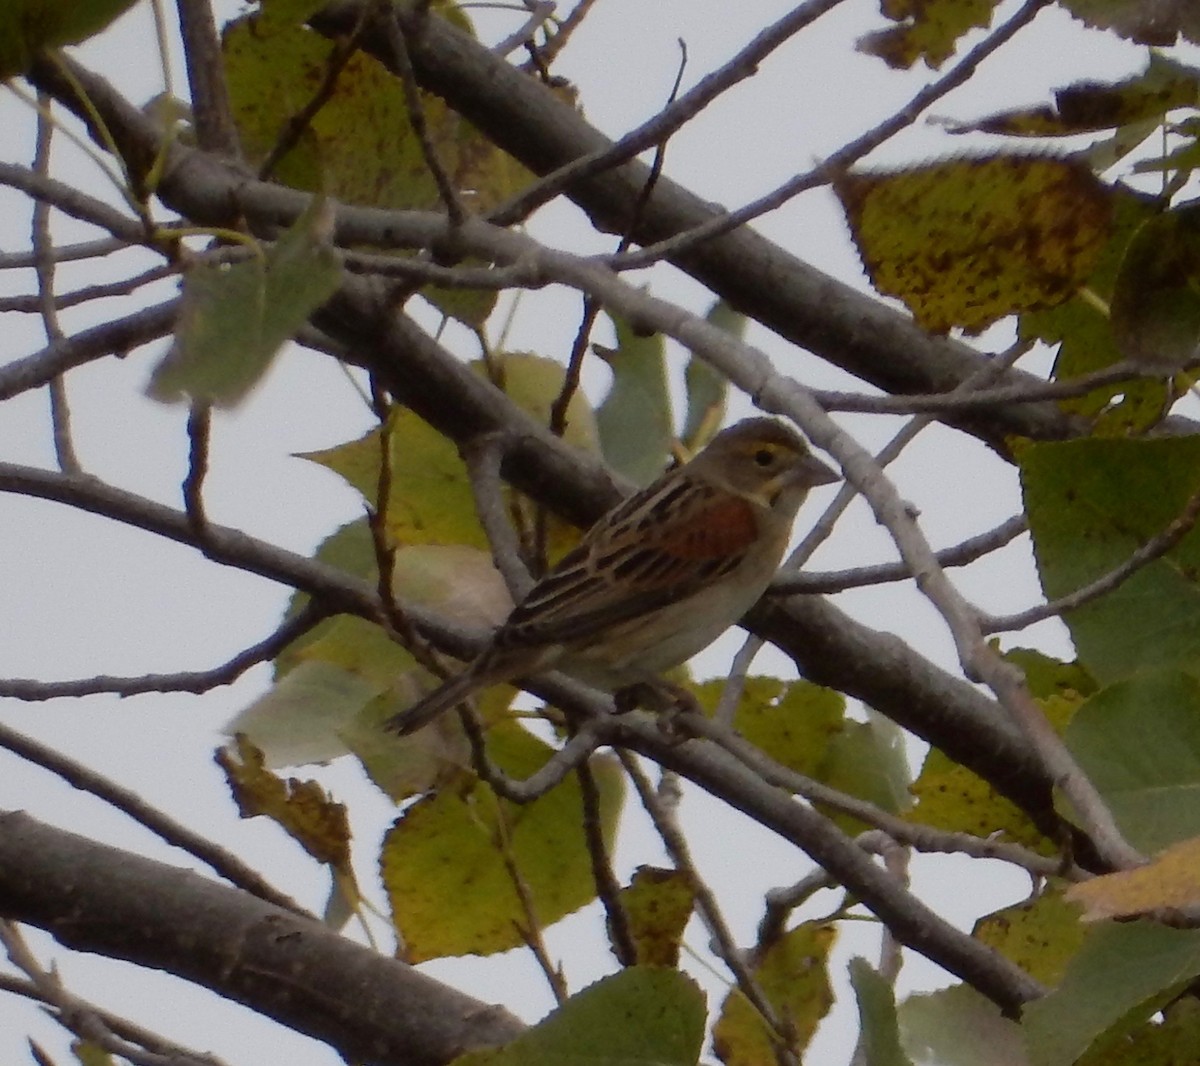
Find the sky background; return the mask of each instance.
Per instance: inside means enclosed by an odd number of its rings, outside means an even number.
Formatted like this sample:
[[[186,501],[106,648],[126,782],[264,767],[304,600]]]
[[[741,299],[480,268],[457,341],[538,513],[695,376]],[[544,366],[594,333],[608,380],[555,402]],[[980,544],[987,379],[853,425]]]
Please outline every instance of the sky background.
[[[274,630],[290,591],[253,576],[211,565],[190,550],[56,505],[0,494],[0,586],[9,623],[0,646],[0,676],[53,679],[209,669]],[[926,69],[900,74],[852,50],[855,38],[880,24],[873,2],[848,0],[671,139],[665,172],[701,196],[733,208],[769,190],[888,115],[929,78]],[[270,823],[240,821],[211,757],[226,722],[268,688],[271,671],[260,665],[232,685],[200,697],[178,694],[25,704],[0,698],[0,719],[136,789],[146,800],[242,855],[303,903],[321,908],[329,879]],[[362,501],[333,474],[294,456],[357,437],[373,422],[346,375],[325,357],[290,350],[241,409],[216,416],[206,502],[211,519],[306,554],[337,526],[362,514]],[[676,76],[680,38],[687,43],[686,88],[729,57],[790,3],[660,0],[649,9],[634,0],[601,0],[554,68],[576,85],[588,120],[615,137],[660,109]],[[44,962],[56,961],[69,989],[190,1046],[238,1063],[277,1062],[321,1066],[339,1061],[333,1051],[172,978],[61,950],[30,932]],[[144,400],[142,390],[164,344],[74,370],[68,378],[77,450],[86,470],[111,483],[176,507],[187,456],[184,410]],[[1142,69],[1145,51],[1080,27],[1052,9],[933,113],[962,120],[1045,99],[1050,88],[1082,79],[1112,79]],[[996,525],[1020,507],[1015,475],[971,438],[934,428],[910,447],[892,471],[935,547],[947,546]],[[803,855],[693,791],[683,807],[698,865],[714,884],[740,941],[750,940],[767,887],[791,884],[811,867]],[[0,809],[25,808],[40,819],[180,866],[194,863],[115,811],[0,751]],[[760,231],[832,275],[864,289],[866,284],[832,193],[818,189],[756,223]],[[945,858],[916,863],[916,891],[965,929],[981,914],[1022,898],[1028,881],[999,866]],[[550,1009],[550,996],[527,952],[491,959],[446,960],[425,967],[429,973],[533,1021]],[[139,104],[163,89],[145,0],[77,54]],[[954,670],[951,640],[931,608],[906,584],[842,595],[838,605],[874,628],[902,633],[917,650]],[[352,810],[360,881],[379,902],[373,867],[380,837],[396,813],[349,758],[301,774],[315,776]],[[514,316],[508,347],[564,358],[578,326],[579,298],[553,288],[523,299]],[[1038,594],[1026,540],[955,577],[983,609],[1005,613],[1028,605]],[[548,930],[547,941],[575,991],[613,968],[594,906]],[[4,404],[0,424],[0,460],[52,465],[45,393],[29,393]],[[856,503],[810,566],[826,570],[892,559],[895,554],[863,505]],[[61,1055],[61,1030],[13,997],[0,997],[0,1062],[25,1062],[27,1034]],[[816,387],[848,387],[852,380],[752,324],[747,338],[801,380]],[[545,242],[578,251],[610,250],[573,207],[556,205],[536,216],[530,231]],[[869,159],[877,165],[949,155],[969,146],[923,121]],[[10,92],[0,91],[4,161],[29,163],[34,123],[27,106]],[[811,1062],[845,1062],[856,1026],[852,1006],[841,1003],[809,1052]],[[0,313],[0,360],[20,358],[45,344],[36,316]],[[658,295],[703,313],[712,296],[668,266],[637,277]],[[27,248],[29,220],[23,199],[0,187],[0,251]],[[54,170],[115,203],[116,195],[64,139],[57,138]],[[60,268],[60,290],[136,271],[136,255]],[[642,826],[622,837],[618,874],[664,857]],[[864,443],[878,447],[902,424],[896,419],[847,415],[841,421]],[[1051,621],[1009,641],[1069,655],[1063,628]],[[844,926],[835,974],[853,953],[877,954],[873,931]],[[471,8],[484,39],[496,40],[517,24],[517,13]],[[730,633],[695,664],[696,676],[719,675],[740,639]],[[932,965],[910,955],[900,987],[928,989],[946,981]],[[68,332],[118,313],[111,303],[63,313]],[[35,291],[31,271],[0,271],[0,295]],[[66,243],[95,233],[56,215],[55,238]],[[822,489],[805,507],[798,528],[814,520],[833,493]],[[792,676],[791,664],[764,652],[758,668]],[[137,298],[157,302],[176,291],[170,280]],[[594,401],[604,395],[604,371],[586,380]],[[697,969],[715,1007],[720,985]],[[703,949],[705,933],[694,922],[688,939]],[[731,418],[750,413],[748,401],[735,398]],[[219,19],[238,13],[238,4],[219,3]],[[1008,339],[999,333],[981,342],[999,350]],[[1045,367],[1046,353],[1034,353],[1025,366]],[[176,51],[173,76],[181,87],[184,68]],[[673,372],[679,376],[686,356],[674,349]]]

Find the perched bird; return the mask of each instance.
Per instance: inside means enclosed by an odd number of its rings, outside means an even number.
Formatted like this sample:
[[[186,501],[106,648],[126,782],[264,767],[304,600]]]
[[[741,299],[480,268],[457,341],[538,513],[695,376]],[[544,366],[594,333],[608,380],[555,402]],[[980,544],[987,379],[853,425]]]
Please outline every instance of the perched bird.
[[[737,621],[762,595],[780,563],[796,513],[811,487],[838,481],[838,474],[812,456],[798,433],[771,418],[750,418],[722,431],[689,462],[671,470],[600,518],[578,545],[536,583],[493,636],[485,650],[460,673],[384,724],[386,729],[402,734],[417,730],[479,689],[555,669],[606,692],[615,692],[654,682],[657,674],[686,662]]]

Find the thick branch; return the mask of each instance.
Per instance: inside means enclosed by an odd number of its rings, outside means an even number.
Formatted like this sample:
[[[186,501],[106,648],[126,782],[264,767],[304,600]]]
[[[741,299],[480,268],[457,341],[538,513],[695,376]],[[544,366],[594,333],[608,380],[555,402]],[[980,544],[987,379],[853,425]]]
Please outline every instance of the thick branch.
[[[672,261],[734,307],[800,346],[891,393],[944,392],[960,384],[984,366],[984,357],[966,345],[927,335],[905,316],[817,270],[746,227],[686,251]],[[537,174],[546,174],[581,157],[611,149],[612,142],[588,124],[573,106],[558,99],[551,90],[491,54],[484,46],[439,18],[425,20],[407,48],[418,81],[479,127],[490,138]],[[630,208],[648,179],[648,167],[634,161],[568,186],[566,193],[600,229],[619,234],[628,230]],[[659,181],[631,236],[640,244],[651,244],[719,217],[721,210],[665,178]],[[958,415],[956,423],[997,445],[1008,434],[1055,439],[1072,434],[1072,423],[1052,404],[1006,406]],[[360,17],[358,0],[338,0],[311,21],[319,31],[333,35],[346,32]],[[390,66],[392,62],[382,28],[368,24],[362,45]],[[1004,384],[1037,383],[1033,377],[1013,371],[1003,377]]]
[[[160,969],[211,989],[300,1032],[333,1045],[349,1062],[443,1064],[468,1047],[505,1042],[520,1034],[524,1026],[501,1008],[476,1001],[398,962],[345,939],[324,926],[194,874],[43,825],[22,812],[0,813],[0,915],[45,929],[66,946]]]

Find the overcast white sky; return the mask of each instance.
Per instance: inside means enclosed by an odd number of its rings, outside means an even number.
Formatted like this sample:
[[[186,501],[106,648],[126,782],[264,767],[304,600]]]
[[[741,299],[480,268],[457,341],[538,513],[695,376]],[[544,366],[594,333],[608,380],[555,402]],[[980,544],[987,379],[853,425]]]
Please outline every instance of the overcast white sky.
[[[0,648],[0,675],[48,679],[207,668],[273,630],[288,590],[207,564],[191,551],[48,504],[0,494],[0,584],[9,621]],[[929,76],[899,73],[852,51],[854,37],[879,23],[874,0],[851,0],[765,63],[758,75],[718,101],[670,142],[666,172],[705,197],[733,207],[758,196],[890,113]],[[285,889],[314,908],[323,904],[327,879],[268,823],[239,821],[210,758],[223,724],[267,687],[270,672],[258,667],[233,686],[203,696],[163,695],[27,705],[0,699],[2,719],[136,788],[146,799],[250,859]],[[356,437],[372,421],[342,373],[324,358],[292,352],[239,411],[217,417],[207,502],[211,518],[304,553],[360,510],[360,501],[335,476],[291,455]],[[659,0],[651,11],[637,0],[601,0],[555,69],[577,84],[588,119],[616,136],[659,109],[675,77],[681,37],[688,47],[687,85],[723,61],[791,3]],[[81,368],[69,377],[78,452],[87,469],[114,484],[177,505],[186,458],[183,411],[154,405],[140,395],[158,349]],[[57,960],[69,987],[184,1043],[240,1063],[333,1064],[336,1054],[167,977],[54,949],[39,936],[44,961]],[[1145,53],[1051,12],[935,112],[961,119],[1045,98],[1048,88],[1082,78],[1109,79],[1141,67]],[[991,527],[1016,509],[1016,480],[971,439],[936,430],[922,436],[895,469],[904,492],[920,507],[930,541],[941,547]],[[760,914],[762,889],[791,882],[808,869],[804,857],[702,797],[690,797],[685,812],[701,869],[714,880],[738,935],[747,941]],[[129,821],[34,768],[0,753],[0,808],[25,808],[41,819],[174,863],[190,862]],[[758,223],[774,240],[842,279],[864,284],[832,195],[819,190]],[[162,89],[146,0],[79,53],[140,103]],[[429,971],[533,1021],[550,1007],[549,995],[526,954],[438,963]],[[907,587],[842,597],[842,606],[874,627],[899,631],[919,650],[952,667],[950,644],[934,612]],[[968,864],[942,860],[918,865],[918,885],[961,924],[1021,896],[1023,879],[994,868],[964,891],[959,879]],[[377,842],[395,812],[347,758],[314,772],[354,814],[361,880],[373,889]],[[517,314],[510,347],[563,357],[578,325],[578,299],[550,290],[527,300]],[[963,588],[990,610],[1027,606],[1036,589],[1026,547],[1017,545],[962,578]],[[32,393],[5,404],[0,422],[0,459],[51,464],[46,396]],[[575,989],[612,968],[594,907],[547,934]],[[894,556],[864,509],[857,506],[814,566],[858,565]],[[27,1033],[52,1050],[63,1048],[59,1029],[16,1000],[0,997],[0,1060],[25,1062]],[[33,123],[25,105],[0,91],[1,158],[22,164],[30,161]],[[749,337],[805,382],[825,387],[850,383],[818,361],[756,328]],[[965,147],[922,124],[871,159],[887,162],[946,154]],[[45,343],[35,317],[3,314],[1,360],[22,357]],[[810,1052],[812,1062],[845,1062],[855,1024],[843,1006]],[[21,199],[0,188],[0,250],[26,247],[29,221]],[[535,220],[534,233],[550,242],[579,249],[580,219],[571,208],[557,207]],[[711,299],[693,282],[664,267],[645,278],[658,294],[703,311]],[[623,840],[620,873],[663,858],[649,835],[639,830]],[[861,417],[845,421],[866,442],[881,443],[898,423]],[[907,965],[903,987],[933,987],[940,975],[919,959]],[[1024,635],[1059,654],[1068,651],[1061,629],[1051,623]],[[515,14],[474,12],[493,39],[515,26]],[[34,291],[29,272],[0,272],[0,295]],[[737,640],[728,636],[697,667],[700,675],[717,673]],[[63,289],[94,281],[95,264],[62,269]],[[64,314],[68,330],[97,321],[108,308]],[[58,219],[55,230],[64,241],[93,235]],[[860,934],[853,949],[874,955],[873,940]],[[88,191],[109,195],[93,171]],[[58,139],[59,160],[77,155]],[[692,942],[703,948],[704,934],[693,925]],[[220,3],[225,18],[239,5]]]

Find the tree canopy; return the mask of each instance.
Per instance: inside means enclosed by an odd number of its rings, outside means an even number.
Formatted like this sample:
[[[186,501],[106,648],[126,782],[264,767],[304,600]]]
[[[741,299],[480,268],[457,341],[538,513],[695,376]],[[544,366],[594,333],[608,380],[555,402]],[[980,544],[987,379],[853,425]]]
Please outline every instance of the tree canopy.
[[[9,0],[0,16],[0,76],[6,80],[0,306],[8,329],[0,369],[0,519],[13,644],[0,669],[0,1010],[21,1030],[41,1003],[72,1038],[69,1053],[29,1040],[33,1061],[217,1062],[153,1009],[127,1018],[70,976],[78,954],[132,963],[153,986],[171,974],[302,1034],[315,1061],[431,1063],[694,1062],[1109,1066],[1192,1062],[1199,1044],[1200,460],[1193,371],[1200,362],[1200,17],[1193,5],[1122,0],[927,0],[873,10],[828,0],[733,15],[712,4],[700,62],[683,47],[643,73],[633,57],[657,12],[594,4],[263,0],[253,3]],[[409,737],[381,725],[480,650],[530,580],[567,553],[596,518],[755,408],[797,426],[845,479],[805,504],[791,557],[736,633],[669,679],[690,694],[676,714],[618,713],[612,698],[553,672],[489,691]],[[157,841],[78,826],[47,774],[147,829]],[[1101,43],[1121,58],[1084,77],[1020,67],[1049,42],[1071,57]],[[505,951],[533,959],[539,978],[488,993],[472,972]],[[619,89],[651,117],[614,131],[596,117]],[[1027,69],[1040,100],[1015,78],[987,78],[992,69]],[[306,865],[275,859],[287,839],[303,847]]]

